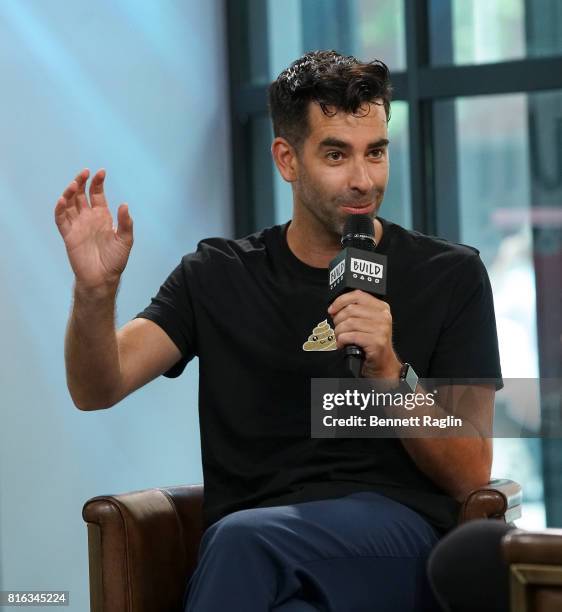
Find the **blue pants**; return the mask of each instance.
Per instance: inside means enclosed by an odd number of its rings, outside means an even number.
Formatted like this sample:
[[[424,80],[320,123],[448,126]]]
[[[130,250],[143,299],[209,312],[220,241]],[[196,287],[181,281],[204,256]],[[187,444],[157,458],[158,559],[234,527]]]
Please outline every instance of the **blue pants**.
[[[321,500],[290,505],[242,510],[227,515],[209,527],[203,534],[196,569],[187,586],[184,612],[316,612],[437,612],[439,608],[432,595],[426,571],[426,562],[432,547],[438,542],[438,534],[419,514],[402,504],[374,492],[361,492],[334,499]]]

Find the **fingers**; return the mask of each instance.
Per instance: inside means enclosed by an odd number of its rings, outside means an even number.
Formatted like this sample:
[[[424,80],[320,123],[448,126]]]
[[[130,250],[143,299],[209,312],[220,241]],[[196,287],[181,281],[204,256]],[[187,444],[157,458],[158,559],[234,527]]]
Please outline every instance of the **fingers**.
[[[117,236],[128,244],[132,244],[133,240],[133,220],[129,213],[128,204],[124,203],[119,206],[117,213],[118,224],[117,231]]]
[[[328,311],[335,325],[351,317],[360,317],[368,319],[377,318],[381,316],[391,319],[391,314],[390,307],[387,303],[367,294],[366,298],[361,297],[357,302],[350,302],[342,306],[342,302],[338,303],[339,298],[333,302]]]
[[[57,201],[54,212],[55,216],[55,221],[60,233],[64,238],[67,234],[71,226],[71,222],[68,216],[66,211],[67,205],[67,200],[61,196]]]
[[[349,331],[351,332],[338,333],[336,337],[336,345],[338,349],[340,349],[348,345],[353,344],[360,347],[365,351],[372,343],[372,337],[370,333],[357,331]]]
[[[90,173],[89,169],[85,168],[79,172],[74,180],[67,186],[62,195],[57,201],[55,208],[55,221],[63,237],[67,234],[76,218],[86,209],[90,207],[86,193],[86,186]],[[104,191],[104,181],[107,173],[101,168],[92,178],[89,189],[90,203],[92,207],[108,207]],[[119,206],[117,235],[122,239],[132,244],[133,234],[133,223],[126,204]]]
[[[338,312],[342,309],[351,304],[366,304],[370,303],[373,304],[380,303],[381,305],[385,304],[383,301],[373,295],[361,290],[352,290],[341,295],[332,303],[328,309],[328,313],[333,317]]]
[[[388,345],[388,340],[384,335],[378,336],[374,336],[372,332],[354,331],[346,331],[348,332],[338,333],[336,337],[336,345],[338,349],[340,349],[348,345],[353,344],[362,348],[365,352],[367,356],[378,356],[384,353],[386,348]]]
[[[90,201],[92,208],[99,206],[107,207],[108,205],[106,200],[104,191],[103,187],[106,174],[104,169],[100,169],[93,177],[89,189]]]
[[[379,311],[371,305],[357,304],[353,303],[348,305],[337,312],[332,318],[334,325],[338,325],[342,321],[352,318],[358,318],[371,319],[377,316]]]
[[[89,169],[84,169],[76,176],[75,181],[78,187],[76,192],[74,204],[79,215],[81,209],[88,207],[88,202],[85,193],[85,186],[89,176]]]
[[[70,230],[73,220],[78,216],[78,210],[76,206],[76,194],[78,190],[78,185],[76,181],[72,181],[67,187],[61,196],[57,201],[55,208],[55,221],[61,234],[64,239]]]
[[[67,220],[71,223],[78,215],[78,208],[76,205],[76,194],[78,190],[78,184],[74,179],[66,188],[63,193],[61,197],[57,202],[57,207],[61,201],[61,208],[64,204],[64,209]]]
[[[62,209],[64,208],[65,214],[69,221],[76,217],[80,212],[81,208],[88,205],[84,191],[85,184],[89,175],[89,170],[84,168],[67,187],[57,202],[58,212],[58,219],[61,220]]]

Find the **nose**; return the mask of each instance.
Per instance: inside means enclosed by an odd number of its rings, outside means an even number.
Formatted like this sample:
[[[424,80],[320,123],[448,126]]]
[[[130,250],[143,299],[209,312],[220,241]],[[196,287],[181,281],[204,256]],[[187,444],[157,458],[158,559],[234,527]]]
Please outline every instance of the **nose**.
[[[374,184],[368,170],[367,164],[363,159],[353,164],[351,168],[351,173],[349,181],[349,185],[352,190],[364,194],[369,193],[372,189]]]

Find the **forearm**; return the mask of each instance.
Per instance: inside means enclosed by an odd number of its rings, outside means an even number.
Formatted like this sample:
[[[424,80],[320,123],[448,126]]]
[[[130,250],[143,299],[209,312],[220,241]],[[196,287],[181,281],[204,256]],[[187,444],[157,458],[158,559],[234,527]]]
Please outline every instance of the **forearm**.
[[[490,478],[491,452],[487,440],[479,437],[468,438],[402,438],[403,445],[420,470],[450,495],[459,501],[465,500],[467,493],[471,490],[488,483]]]
[[[440,430],[441,435],[426,437],[401,437],[403,445],[420,470],[457,500],[462,501],[470,490],[489,483],[492,458],[492,448],[491,439],[487,437],[487,433],[479,431],[468,419],[464,418],[461,432],[457,431],[454,435],[447,435],[447,430]],[[420,409],[424,414],[434,418],[442,419],[451,414],[437,403],[432,406],[421,406]]]
[[[426,437],[410,437],[412,427],[408,424],[402,433],[400,427],[395,427],[394,433],[400,437],[407,452],[421,471],[452,496],[460,500],[472,489],[489,482],[492,458],[491,435],[492,431],[495,385],[456,384],[441,387],[438,402],[425,401],[423,406],[417,405],[416,412],[411,414],[410,418],[430,417],[443,420],[437,422],[438,427],[449,416],[461,417],[461,430],[434,429],[442,434],[427,437],[430,428],[419,432]],[[360,290],[343,293],[329,306],[328,313],[332,316],[338,347],[355,344],[363,349],[365,356],[361,377],[376,381],[375,388],[386,393],[398,387],[402,364],[393,346],[393,323],[389,304]],[[385,404],[385,414],[401,423],[405,414],[401,403],[396,411]],[[419,384],[415,392],[420,395],[425,394],[425,390]],[[441,399],[441,391],[447,390],[446,394]]]
[[[117,285],[91,290],[75,285],[73,304],[65,339],[65,360],[68,388],[75,405],[82,410],[91,410],[110,407],[114,402],[121,384],[121,378],[118,346],[115,325],[115,305],[117,290]]]
[[[445,491],[458,500],[463,500],[469,491],[489,482],[492,462],[492,444],[491,440],[493,403],[493,393],[489,390],[471,388],[469,392],[462,386],[443,386],[432,402],[417,406],[415,415],[431,417],[433,419],[445,419],[448,415],[462,416],[462,428],[454,432],[449,429],[436,429],[435,435],[423,437],[414,437],[400,436],[402,444],[419,469]],[[393,351],[389,351],[385,361],[385,369],[373,374],[392,386],[397,384],[401,368],[401,362]],[[427,391],[419,383],[415,392],[421,397],[427,397]],[[489,415],[490,419],[486,421],[485,415]]]

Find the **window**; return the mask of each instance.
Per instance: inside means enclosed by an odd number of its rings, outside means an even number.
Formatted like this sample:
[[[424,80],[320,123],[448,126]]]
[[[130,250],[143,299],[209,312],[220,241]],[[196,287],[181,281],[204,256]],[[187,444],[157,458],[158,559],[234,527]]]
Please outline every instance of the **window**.
[[[562,53],[562,6],[558,0],[527,1],[523,0],[431,0],[430,4],[432,37],[434,43],[432,61],[436,64],[480,64],[510,60],[556,55]],[[452,53],[443,53],[443,30],[447,31],[446,38],[452,37]]]
[[[366,0],[247,0],[227,4],[230,44],[236,234],[243,235],[262,226],[286,221],[291,213],[292,193],[273,167],[270,154],[271,130],[267,117],[266,90],[269,81],[306,50],[328,48],[366,60],[380,58],[390,66],[395,93],[390,124],[391,177],[381,214],[401,225],[479,248],[490,275],[494,291],[504,377],[562,377],[562,311],[560,304],[562,286],[562,4],[556,0],[378,0],[374,2]],[[524,506],[522,526],[562,525],[562,441],[554,439],[513,438],[495,440],[494,476],[511,478],[523,484]]]

